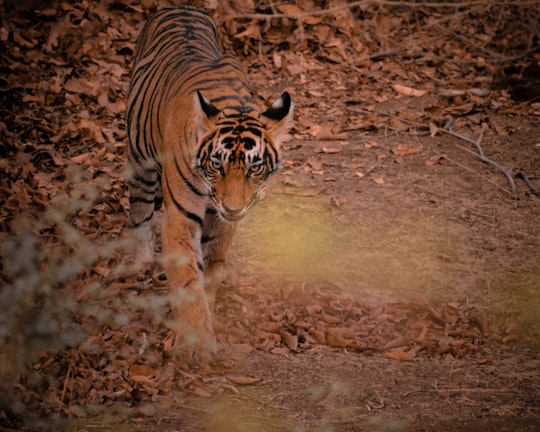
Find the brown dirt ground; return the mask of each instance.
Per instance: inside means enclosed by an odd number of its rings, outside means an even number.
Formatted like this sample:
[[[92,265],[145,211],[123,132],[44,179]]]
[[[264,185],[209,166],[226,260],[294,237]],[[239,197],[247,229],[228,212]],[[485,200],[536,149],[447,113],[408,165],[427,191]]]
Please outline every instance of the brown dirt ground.
[[[537,431],[540,427],[540,321],[538,313],[540,309],[540,199],[518,178],[517,200],[511,195],[504,175],[469,152],[475,148],[464,140],[441,133],[430,136],[427,121],[415,128],[426,107],[437,105],[432,92],[420,97],[404,96],[392,90],[386,81],[380,90],[356,77],[358,69],[322,61],[316,67],[294,77],[255,63],[248,64],[250,78],[262,99],[287,87],[297,106],[298,125],[285,147],[286,163],[267,196],[240,225],[229,263],[229,275],[220,292],[216,307],[216,327],[221,338],[227,338],[227,326],[233,321],[250,330],[272,321],[281,309],[289,322],[295,321],[290,313],[325,298],[345,316],[349,304],[364,312],[376,329],[392,319],[392,310],[415,312],[426,305],[455,305],[456,314],[473,307],[483,319],[481,336],[456,340],[468,349],[437,350],[437,344],[408,358],[389,359],[384,346],[348,345],[340,348],[311,342],[291,351],[281,341],[279,348],[253,349],[253,343],[224,371],[184,373],[176,386],[154,394],[151,403],[130,394],[128,400],[100,405],[85,413],[71,407],[64,410],[79,418],[76,430],[207,431],[458,431]],[[524,169],[537,186],[540,173],[540,105],[525,102],[519,110],[490,110],[488,101],[478,115],[462,115],[455,131],[476,139],[482,123],[489,124],[481,140],[486,155],[513,172]],[[62,393],[62,405],[71,368],[59,353],[48,365],[56,372],[53,392]],[[125,346],[132,337],[128,326],[112,328]],[[292,310],[293,292],[305,294],[308,303]],[[15,107],[22,96],[6,86],[5,93]],[[125,159],[125,146],[113,147],[116,153],[111,165]],[[376,127],[355,127],[358,118],[371,117]],[[105,332],[99,324],[86,323],[90,334]],[[84,291],[83,276],[67,290]],[[332,132],[317,133],[313,125],[329,126]],[[12,135],[24,135],[29,123],[23,123]],[[436,155],[445,155],[430,167],[425,162]],[[151,334],[155,329],[143,320],[138,324]],[[392,323],[393,334],[399,336],[400,320]],[[107,373],[115,374],[119,363],[111,362]],[[93,103],[82,96],[82,111]],[[138,296],[140,291],[125,290],[124,296]],[[121,123],[121,113],[114,113],[114,125]],[[125,223],[125,216],[119,209],[115,217]],[[266,314],[264,309],[267,299],[274,299]],[[413,149],[412,154],[399,154],[402,148]],[[45,390],[38,395],[41,403],[47,399]],[[253,376],[255,383],[239,382]],[[14,63],[9,71],[23,70]],[[16,389],[26,388],[21,379]],[[101,358],[111,357],[110,348]],[[76,299],[84,304],[85,294]],[[84,71],[86,62],[76,66]],[[123,413],[128,406],[137,409]]]

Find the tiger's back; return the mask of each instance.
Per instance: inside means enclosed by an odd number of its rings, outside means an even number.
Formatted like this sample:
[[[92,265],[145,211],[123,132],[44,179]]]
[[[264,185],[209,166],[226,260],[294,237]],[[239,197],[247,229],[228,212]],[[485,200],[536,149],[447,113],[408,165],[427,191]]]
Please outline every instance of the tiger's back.
[[[255,202],[268,177],[280,166],[280,141],[292,121],[293,109],[289,95],[285,92],[264,112],[260,111],[250,90],[242,66],[236,58],[222,53],[216,26],[204,11],[190,7],[175,7],[161,10],[148,20],[139,38],[127,103],[126,117],[129,141],[130,191],[131,220],[134,226],[147,231],[155,210],[164,204],[162,234],[165,269],[173,294],[184,299],[174,307],[178,325],[176,329],[178,346],[188,346],[188,351],[203,349],[204,341],[214,340],[209,305],[216,287],[222,277],[225,258],[236,224]],[[204,296],[203,288],[209,292],[209,299]]]

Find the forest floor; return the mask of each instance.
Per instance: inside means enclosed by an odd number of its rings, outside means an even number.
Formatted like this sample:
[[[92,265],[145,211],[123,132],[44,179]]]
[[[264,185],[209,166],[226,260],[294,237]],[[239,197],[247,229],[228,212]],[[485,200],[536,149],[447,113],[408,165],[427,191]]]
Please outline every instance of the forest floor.
[[[323,8],[338,7],[332,14],[306,14],[301,32],[293,15],[314,10],[312,2],[304,1],[280,9],[261,1],[256,12],[276,14],[270,27],[248,9],[250,1],[219,5],[215,13],[230,49],[243,58],[254,92],[264,102],[288,89],[296,105],[296,125],[284,147],[285,162],[267,195],[240,224],[228,265],[228,274],[216,301],[216,333],[233,360],[195,371],[179,367],[166,358],[172,332],[167,328],[166,279],[148,279],[125,266],[124,254],[129,240],[127,192],[124,170],[127,148],[123,112],[136,33],[152,10],[127,0],[92,2],[81,0],[35,13],[11,12],[1,19],[0,100],[0,179],[2,262],[0,298],[4,309],[0,318],[0,430],[283,431],[537,431],[540,425],[540,106],[538,5],[446,8],[367,6],[345,9],[343,1],[325,2]]]

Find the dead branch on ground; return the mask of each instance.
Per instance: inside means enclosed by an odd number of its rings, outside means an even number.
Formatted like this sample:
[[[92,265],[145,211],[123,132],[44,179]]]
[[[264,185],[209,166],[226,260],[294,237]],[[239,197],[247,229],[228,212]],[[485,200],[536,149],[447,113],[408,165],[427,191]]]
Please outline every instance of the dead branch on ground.
[[[461,7],[471,7],[481,5],[501,5],[506,6],[511,5],[524,6],[540,4],[540,0],[501,0],[497,1],[491,0],[475,0],[459,2],[443,1],[438,2],[426,1],[422,2],[398,0],[361,0],[346,4],[318,10],[308,11],[300,13],[282,13],[276,12],[273,8],[273,13],[269,14],[259,13],[238,14],[227,17],[226,20],[238,19],[242,18],[259,19],[285,18],[302,20],[303,18],[316,16],[329,15],[345,9],[350,9],[370,3],[386,6],[408,7],[417,8],[425,7],[434,8],[446,8],[451,7],[457,9]]]
[[[476,147],[478,153],[472,152],[471,153],[478,157],[482,161],[494,167],[505,175],[507,179],[511,189],[514,199],[517,199],[517,189],[513,178],[511,172],[501,165],[486,156],[482,147],[481,142],[484,132],[484,128],[482,128],[480,135],[476,141],[466,136],[453,131],[451,128],[451,124],[447,124],[444,128],[437,128],[437,131],[443,132],[447,134],[472,144]]]
[[[530,189],[533,194],[540,198],[540,190],[534,186],[529,178],[526,173],[522,170],[516,174],[516,178],[519,178],[523,180],[527,185]]]
[[[434,150],[434,153],[440,157],[471,173],[477,176],[486,182],[490,184],[504,192],[514,197],[514,194],[508,189],[499,185],[493,181],[486,177],[478,173],[478,172],[451,158],[447,155]]]

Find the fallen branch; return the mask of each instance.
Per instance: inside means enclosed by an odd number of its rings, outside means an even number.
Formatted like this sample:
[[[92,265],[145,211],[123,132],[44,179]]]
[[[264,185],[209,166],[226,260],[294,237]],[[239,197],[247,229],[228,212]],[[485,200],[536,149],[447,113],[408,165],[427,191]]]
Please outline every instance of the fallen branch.
[[[452,8],[457,9],[463,7],[471,7],[481,5],[517,5],[522,6],[540,4],[540,0],[470,0],[461,2],[441,1],[437,2],[429,1],[425,1],[421,2],[417,1],[393,0],[359,0],[347,4],[331,7],[327,9],[322,9],[297,13],[284,13],[274,12],[270,14],[256,13],[240,14],[227,17],[226,20],[243,18],[260,19],[285,18],[302,20],[303,18],[333,14],[344,9],[348,9],[369,4],[377,4],[385,6],[390,6],[419,8],[423,7],[436,8]]]
[[[448,161],[465,170],[474,174],[483,180],[492,185],[511,196],[515,196],[512,191],[499,185],[488,178],[482,175],[470,168],[451,158],[446,155],[441,153],[434,150],[435,154]]]
[[[540,198],[540,190],[535,187],[530,180],[527,175],[524,171],[521,171],[516,174],[516,178],[519,178],[523,180],[531,190],[533,194]]]
[[[512,193],[515,199],[517,198],[517,188],[511,173],[504,167],[486,156],[480,143],[483,136],[484,129],[483,127],[478,139],[474,140],[468,137],[458,133],[450,129],[450,125],[448,125],[444,128],[437,128],[437,131],[443,132],[447,134],[472,144],[476,147],[478,153],[471,152],[475,155],[481,160],[486,163],[491,165],[497,169],[505,175],[511,188]]]

